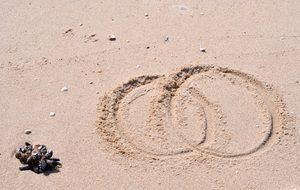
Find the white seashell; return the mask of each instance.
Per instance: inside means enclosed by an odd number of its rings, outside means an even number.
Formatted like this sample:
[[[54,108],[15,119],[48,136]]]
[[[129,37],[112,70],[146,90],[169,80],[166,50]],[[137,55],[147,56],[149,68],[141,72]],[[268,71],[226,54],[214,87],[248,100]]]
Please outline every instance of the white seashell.
[[[200,48],[201,53],[202,52],[206,52],[206,48]]]
[[[54,117],[55,116],[55,112],[50,112],[49,115],[50,117]]]
[[[61,90],[61,92],[65,92],[69,90],[68,89],[67,87],[62,87]]]
[[[24,132],[26,133],[24,134],[30,134],[31,132],[31,130],[30,129],[26,129]]]

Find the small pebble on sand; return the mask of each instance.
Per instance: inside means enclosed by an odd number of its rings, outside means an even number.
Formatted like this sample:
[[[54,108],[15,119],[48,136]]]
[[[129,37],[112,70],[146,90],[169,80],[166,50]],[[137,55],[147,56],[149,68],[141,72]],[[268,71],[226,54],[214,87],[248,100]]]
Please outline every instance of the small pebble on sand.
[[[93,84],[93,81],[90,81],[89,84]]]
[[[111,41],[115,41],[116,40],[116,36],[111,34],[110,36],[109,34],[109,40]]]
[[[31,132],[31,130],[30,129],[26,129],[24,132],[26,133],[24,134],[30,134]]]
[[[140,65],[136,65],[136,68],[140,68]]]
[[[55,116],[55,112],[50,112],[49,115],[50,117],[54,117]]]
[[[62,87],[61,90],[61,92],[65,92],[69,90],[68,89],[67,87]]]
[[[144,17],[149,17],[149,14],[147,13],[143,14],[146,16]]]
[[[206,52],[206,48],[200,48],[201,53],[202,52]]]

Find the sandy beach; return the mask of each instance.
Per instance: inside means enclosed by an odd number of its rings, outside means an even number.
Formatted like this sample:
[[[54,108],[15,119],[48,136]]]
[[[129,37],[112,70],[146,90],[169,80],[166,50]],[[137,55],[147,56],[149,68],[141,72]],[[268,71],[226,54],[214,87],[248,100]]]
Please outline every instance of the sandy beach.
[[[295,0],[237,1],[232,0],[200,1],[193,0],[181,1],[128,0],[120,1],[73,1],[69,0],[21,1],[1,1],[0,18],[0,189],[221,189],[269,189],[292,190],[300,189],[300,1]],[[20,162],[14,157],[15,149],[25,142],[43,144],[52,149],[63,165],[59,170],[38,175],[31,171],[19,171]],[[31,130],[27,135],[24,130]]]

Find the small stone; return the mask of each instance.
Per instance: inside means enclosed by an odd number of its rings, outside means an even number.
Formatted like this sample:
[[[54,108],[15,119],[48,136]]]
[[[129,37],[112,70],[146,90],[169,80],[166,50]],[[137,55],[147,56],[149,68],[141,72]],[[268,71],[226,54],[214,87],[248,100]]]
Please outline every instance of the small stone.
[[[30,134],[31,132],[31,130],[30,129],[26,129],[24,132],[26,133],[24,134]]]
[[[201,11],[200,15],[204,15],[203,11],[202,13]]]
[[[140,65],[136,65],[136,68],[140,68]]]
[[[62,87],[61,90],[61,92],[65,92],[69,90],[68,89],[67,87]]]
[[[149,18],[149,15],[150,14],[146,13],[144,14],[147,19]]]
[[[89,84],[93,84],[93,81],[90,81]]]
[[[102,70],[100,68],[98,71],[97,69],[97,73],[102,73]]]
[[[206,52],[206,48],[200,48],[201,53],[202,52]]]
[[[125,41],[128,43],[131,41],[127,40]]]
[[[167,35],[164,40],[165,42],[169,41],[169,37]]]
[[[69,29],[64,32],[66,34],[72,32],[72,29]]]
[[[259,128],[259,125],[256,125],[256,128]]]
[[[50,112],[49,115],[50,117],[54,117],[55,116],[55,112]]]
[[[111,41],[115,41],[116,40],[116,36],[111,34],[110,36],[109,34],[109,40]]]

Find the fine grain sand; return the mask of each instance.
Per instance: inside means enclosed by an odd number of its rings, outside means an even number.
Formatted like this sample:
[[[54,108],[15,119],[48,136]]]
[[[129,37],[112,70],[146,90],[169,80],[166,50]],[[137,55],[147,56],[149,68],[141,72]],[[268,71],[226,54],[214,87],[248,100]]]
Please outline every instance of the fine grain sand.
[[[30,0],[20,1],[1,1],[0,17],[0,189],[217,189],[300,189],[300,92],[300,0],[277,1],[273,0],[259,1],[218,0],[214,1],[161,1],[148,0],[100,1],[34,1]],[[13,157],[14,149],[26,141],[44,144],[54,150],[54,155],[62,160],[63,167],[59,171],[38,175],[30,171],[22,172],[18,170],[19,162]],[[31,134],[24,134],[27,129],[32,130]],[[50,112],[56,112],[50,117]]]

